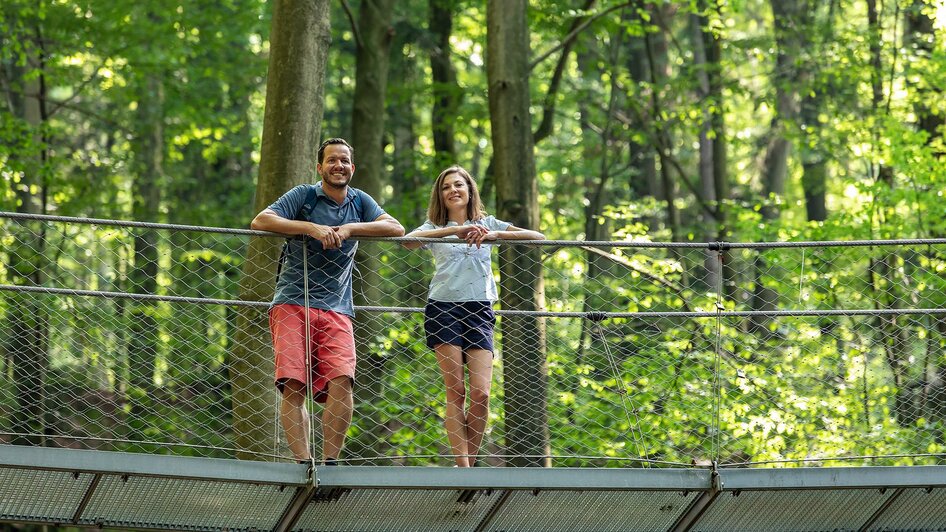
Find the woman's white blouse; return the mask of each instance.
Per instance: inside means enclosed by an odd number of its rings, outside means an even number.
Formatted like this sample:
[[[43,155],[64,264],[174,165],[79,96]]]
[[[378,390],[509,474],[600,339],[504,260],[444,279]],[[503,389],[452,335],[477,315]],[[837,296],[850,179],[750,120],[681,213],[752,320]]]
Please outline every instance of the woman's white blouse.
[[[485,243],[479,248],[462,243],[457,244],[429,243],[421,246],[432,251],[435,264],[435,272],[430,284],[428,299],[436,301],[452,302],[467,301],[494,301],[498,299],[496,286],[491,267],[491,251],[493,246]],[[481,225],[492,231],[504,231],[513,224],[496,219],[493,215],[474,222],[467,220],[463,225]],[[449,222],[444,226],[437,226],[428,220],[414,231],[423,231],[458,226],[456,222]],[[454,235],[448,238],[460,239]]]

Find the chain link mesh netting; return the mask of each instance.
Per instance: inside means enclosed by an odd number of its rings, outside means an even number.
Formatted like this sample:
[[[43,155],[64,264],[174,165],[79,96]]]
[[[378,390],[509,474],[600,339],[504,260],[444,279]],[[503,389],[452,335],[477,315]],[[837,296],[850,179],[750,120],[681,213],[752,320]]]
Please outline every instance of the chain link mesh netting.
[[[488,419],[478,462],[493,465],[615,466],[788,464],[817,465],[836,460],[874,464],[940,463],[946,447],[946,310],[946,240],[909,242],[697,245],[564,242],[500,243],[493,252],[493,272],[500,287]],[[265,459],[292,459],[279,418],[279,397],[273,385],[273,350],[267,316],[282,239],[247,231],[6,215],[0,216],[0,327],[0,442],[131,451]],[[357,366],[354,415],[341,458],[349,464],[452,465],[454,450],[447,438],[445,384],[436,356],[425,340],[423,309],[433,268],[430,252],[383,240],[361,242],[355,280]],[[309,404],[313,455],[321,456],[322,406]]]

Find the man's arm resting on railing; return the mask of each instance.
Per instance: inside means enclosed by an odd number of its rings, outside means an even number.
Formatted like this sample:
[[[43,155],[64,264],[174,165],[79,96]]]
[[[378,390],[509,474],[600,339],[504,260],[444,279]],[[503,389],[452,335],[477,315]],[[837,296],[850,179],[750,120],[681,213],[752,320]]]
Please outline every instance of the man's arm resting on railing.
[[[385,237],[398,237],[403,236],[405,231],[401,224],[393,217],[388,214],[383,214],[371,222],[361,222],[345,224],[333,228],[343,241],[349,237],[358,236]]]
[[[332,227],[299,220],[289,220],[278,215],[275,211],[267,208],[260,212],[251,223],[251,229],[279,233],[293,236],[298,235],[307,235],[321,242],[325,249],[339,248],[343,240],[340,236]]]

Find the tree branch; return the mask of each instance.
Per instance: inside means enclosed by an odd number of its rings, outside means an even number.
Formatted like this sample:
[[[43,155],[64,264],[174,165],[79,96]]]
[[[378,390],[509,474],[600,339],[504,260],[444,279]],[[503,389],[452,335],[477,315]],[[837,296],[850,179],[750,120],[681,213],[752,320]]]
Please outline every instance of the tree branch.
[[[102,60],[102,65],[95,69],[95,70],[89,78],[79,84],[78,87],[74,88],[71,95],[67,99],[60,101],[50,101],[54,106],[48,113],[49,117],[51,117],[57,113],[60,109],[65,108],[74,100],[79,97],[83,90],[94,81],[98,79],[99,73],[104,66],[106,60]]]
[[[579,246],[582,250],[608,260],[616,264],[623,266],[629,270],[638,273],[643,277],[668,290],[680,297],[684,308],[688,313],[693,311],[688,302],[688,298],[684,296],[685,287],[662,277],[636,265],[625,257],[613,254],[598,248],[594,248],[589,246]]]
[[[556,97],[571,50],[577,40],[577,28],[591,17],[579,17],[573,20],[568,36],[561,43],[562,52],[553,73],[543,104],[542,121],[534,133],[533,143],[536,144],[550,135],[552,131]],[[596,0],[587,0],[581,11],[586,11],[595,5]],[[530,64],[530,70],[535,66]]]
[[[339,0],[349,20],[353,33],[357,47],[359,48],[363,47],[363,41],[361,37],[360,33],[357,27],[356,21],[351,9],[346,0]]]
[[[612,6],[593,16],[588,17],[563,38],[560,43],[540,55],[530,63],[529,67],[530,71],[558,50],[571,45],[579,33],[589,26],[591,23],[615,10],[635,4],[637,0],[633,0]],[[577,22],[581,20],[580,16],[576,21]]]
[[[45,102],[54,106],[56,111],[63,108],[70,109],[79,113],[96,119],[124,133],[129,134],[134,132],[113,120],[93,111],[87,109],[73,103],[69,100],[57,100],[49,98],[37,93],[28,93],[8,88],[9,92],[18,94],[26,98],[35,98]]]

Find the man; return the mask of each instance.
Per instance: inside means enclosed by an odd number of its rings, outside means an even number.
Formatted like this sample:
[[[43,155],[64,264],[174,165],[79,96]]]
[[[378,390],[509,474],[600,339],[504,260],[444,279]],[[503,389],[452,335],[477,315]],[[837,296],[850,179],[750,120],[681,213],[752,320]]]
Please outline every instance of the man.
[[[312,461],[309,443],[309,420],[306,408],[306,387],[310,385],[315,400],[325,403],[323,415],[323,464],[336,464],[351,420],[353,407],[352,387],[356,358],[353,331],[352,273],[357,242],[348,239],[354,236],[403,236],[404,230],[400,223],[378,206],[377,202],[367,194],[349,186],[354,172],[353,149],[343,138],[330,138],[319,147],[317,170],[322,181],[314,185],[302,185],[295,187],[257,215],[251,223],[253,229],[311,238],[291,241],[277,283],[275,296],[269,315],[276,362],[275,384],[281,393],[280,417],[290,450],[299,462]],[[303,260],[303,250],[307,250],[307,264]],[[308,270],[308,283],[303,273]],[[306,306],[306,286],[308,290],[308,302]]]

